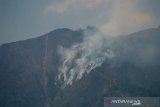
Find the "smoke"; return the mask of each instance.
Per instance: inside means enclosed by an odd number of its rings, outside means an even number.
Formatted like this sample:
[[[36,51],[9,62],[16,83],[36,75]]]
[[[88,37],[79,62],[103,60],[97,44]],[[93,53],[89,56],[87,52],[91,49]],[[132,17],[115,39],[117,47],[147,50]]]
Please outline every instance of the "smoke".
[[[113,0],[111,4],[110,12],[108,14],[108,21],[101,26],[101,30],[109,35],[113,35],[113,36],[129,34],[137,31],[150,28],[159,25],[159,22],[154,15],[147,11],[142,10],[140,6],[139,5],[141,4],[139,0]]]
[[[104,32],[108,35],[113,35],[113,36],[130,34],[131,33],[142,30],[158,26],[160,24],[159,17],[156,17],[160,14],[155,12],[159,9],[155,4],[159,2],[153,0],[153,1],[149,2],[149,0],[62,0],[58,2],[54,2],[48,5],[45,9],[45,13],[49,14],[50,13],[56,13],[61,14],[65,21],[66,19],[68,24],[69,22],[69,26],[72,26],[72,28],[77,28],[89,25],[97,26]],[[64,22],[63,27],[65,23],[66,25],[66,22]],[[152,7],[155,6],[154,8]]]
[[[82,43],[72,45],[70,48],[65,48],[59,45],[58,52],[61,56],[62,65],[61,65],[59,69],[60,72],[57,78],[63,81],[62,87],[65,87],[66,85],[70,85],[74,82],[73,81],[81,79],[84,75],[88,74],[94,69],[97,67],[101,66],[101,65],[104,61],[108,59],[108,60],[112,58],[114,55],[111,49],[110,48],[110,42],[107,38],[106,36],[99,32],[93,33],[95,34],[88,33],[91,31],[86,30],[84,33],[83,38],[83,42],[80,42]]]
[[[83,76],[89,73],[94,69],[97,67],[101,66],[102,63],[107,60],[112,58],[115,54],[114,55],[111,47],[113,47],[110,45],[113,45],[108,36],[104,35],[99,32],[93,33],[91,33],[92,31],[85,30],[83,37],[83,42],[72,45],[70,48],[64,48],[63,46],[59,46],[58,51],[61,56],[62,65],[60,66],[59,70],[60,72],[58,78],[64,82],[63,85],[64,87],[69,84],[71,85],[75,79],[76,80],[81,79]],[[107,34],[108,35],[124,35],[140,30],[149,28],[154,26],[157,25],[158,21],[157,20],[150,12],[144,11],[140,7],[140,1],[138,0],[106,0],[108,2],[105,2],[105,0],[99,0],[101,1],[99,3],[98,0],[94,0],[94,4],[96,4],[91,8],[94,8],[98,6],[102,6],[99,4],[103,4],[110,5],[109,12],[102,12],[102,16],[106,16],[107,13],[107,15],[106,22],[105,22],[99,26],[101,30]],[[87,4],[86,7],[90,7],[90,2],[80,2],[73,0],[68,0],[57,6],[51,5],[52,9],[48,9],[53,11],[55,11],[54,12],[59,10],[63,13],[64,11],[71,10],[70,8],[75,9],[71,7],[74,6],[79,7],[75,4]],[[95,18],[98,16],[99,18],[98,14]],[[60,8],[63,7],[63,9]],[[82,9],[81,5],[80,6]]]

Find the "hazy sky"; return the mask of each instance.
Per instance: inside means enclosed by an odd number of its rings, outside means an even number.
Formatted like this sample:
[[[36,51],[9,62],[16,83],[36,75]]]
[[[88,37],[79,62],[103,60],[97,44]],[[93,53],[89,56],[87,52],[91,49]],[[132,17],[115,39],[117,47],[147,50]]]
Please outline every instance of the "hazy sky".
[[[140,30],[158,26],[160,23],[160,0],[0,0],[0,44],[22,40],[35,37],[40,36],[53,30],[59,28],[71,28],[73,29],[84,28],[89,25],[97,27],[107,34],[112,35],[118,35],[130,33]]]

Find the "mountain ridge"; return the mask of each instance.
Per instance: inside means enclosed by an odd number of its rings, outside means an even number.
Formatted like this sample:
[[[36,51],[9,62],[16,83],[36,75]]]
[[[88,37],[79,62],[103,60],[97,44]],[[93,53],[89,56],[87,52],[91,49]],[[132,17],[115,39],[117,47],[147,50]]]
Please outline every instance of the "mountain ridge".
[[[75,31],[65,28],[61,28],[63,29],[54,30],[42,36],[24,41],[14,42],[15,43],[4,44],[0,46],[0,106],[7,107],[48,107],[46,106],[55,107],[103,107],[103,97],[112,96],[130,96],[135,97],[139,96],[150,97],[156,97],[160,95],[159,91],[160,87],[159,83],[160,69],[160,61],[158,60],[160,57],[160,53],[159,49],[160,43],[160,29],[158,28],[149,29],[134,33],[129,35],[110,38],[107,37],[107,41],[101,43],[104,45],[111,45],[108,48],[112,50],[114,54],[114,58],[105,60],[102,65],[95,68],[88,74],[84,76],[79,80],[75,81],[72,85],[68,85],[65,89],[60,89],[59,84],[55,84],[57,80],[57,76],[59,73],[59,68],[62,64],[61,55],[57,52],[60,46],[64,47],[69,52],[75,44],[80,44],[79,46],[83,45],[86,38],[85,39],[84,33],[86,29],[76,30]],[[89,39],[93,39],[95,36],[89,36]],[[42,66],[45,66],[46,74],[44,71]],[[47,83],[43,84],[46,79]],[[93,32],[88,34],[94,34]],[[102,38],[103,41],[103,35]]]

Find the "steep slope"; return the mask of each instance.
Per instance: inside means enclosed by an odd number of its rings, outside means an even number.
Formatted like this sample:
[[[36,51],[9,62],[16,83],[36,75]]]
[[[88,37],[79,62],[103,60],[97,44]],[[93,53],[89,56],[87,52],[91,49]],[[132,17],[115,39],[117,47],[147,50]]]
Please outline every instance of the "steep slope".
[[[89,27],[85,29],[74,31],[65,28],[52,31],[47,34],[37,38],[6,44],[0,46],[0,106],[5,107],[103,107],[103,97],[112,96],[160,96],[160,84],[159,86],[160,78],[160,49],[159,51],[160,43],[160,28],[149,29],[124,36],[114,37],[109,37],[102,34],[94,27]],[[76,56],[71,58],[71,63],[68,62],[65,66],[70,63],[67,76],[71,76],[70,69],[80,66],[76,64],[77,60],[74,59],[78,58],[82,63],[83,55],[86,55],[88,59],[85,63],[79,65],[86,65],[87,72],[83,71],[83,74],[81,78],[77,80],[73,78],[72,85],[68,84],[62,88],[64,78],[58,79],[58,75],[62,72],[60,69],[64,63],[66,56],[70,50],[76,52]],[[60,46],[65,50],[60,54],[59,51]],[[89,48],[84,49],[86,45],[91,44]],[[110,52],[113,52],[113,56],[110,58]],[[99,62],[101,58],[104,59],[100,62]],[[84,52],[88,52],[87,56]],[[63,60],[62,54],[65,58]],[[98,33],[98,35],[94,35]]]
[[[54,78],[58,71],[57,72],[58,66],[58,62],[59,60],[57,52],[57,48],[59,44],[64,46],[67,47],[76,41],[77,42],[81,40],[80,37],[81,33],[78,31],[74,31],[64,28],[66,29],[59,29],[51,32],[41,37],[13,43],[5,44],[1,46],[0,47],[0,106],[3,107],[40,107],[49,106],[50,101],[49,100],[54,97],[56,92],[56,88],[54,84],[55,78]]]
[[[89,75],[85,76],[80,80],[75,82],[70,86],[67,87],[59,93],[57,95],[54,104],[58,107],[103,107],[103,98],[113,96],[126,97],[124,96],[133,97],[141,97],[139,96],[148,97],[156,97],[160,96],[160,91],[159,93],[160,85],[160,78],[159,80],[160,74],[160,49],[159,51],[160,43],[160,28],[156,28],[154,29],[149,29],[135,33],[125,36],[117,37],[110,39],[113,43],[111,47],[114,53],[114,58],[110,60],[106,60],[101,66],[94,69]]]

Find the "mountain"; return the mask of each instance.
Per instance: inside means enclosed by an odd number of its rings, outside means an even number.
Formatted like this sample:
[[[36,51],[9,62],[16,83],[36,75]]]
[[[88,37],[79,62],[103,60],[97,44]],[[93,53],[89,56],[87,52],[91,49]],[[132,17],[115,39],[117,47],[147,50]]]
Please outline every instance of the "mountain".
[[[30,39],[1,45],[0,48],[0,107],[103,107],[103,98],[113,96],[129,96],[135,97],[139,96],[150,97],[156,97],[160,96],[160,78],[160,52],[159,48],[160,44],[160,28],[153,28],[141,31],[124,36],[110,37],[100,32],[97,28],[88,26],[86,29],[75,30],[75,31],[65,28],[55,30],[37,38]]]

